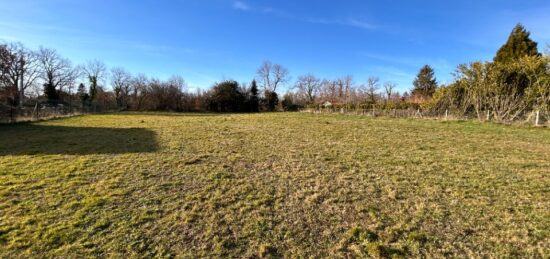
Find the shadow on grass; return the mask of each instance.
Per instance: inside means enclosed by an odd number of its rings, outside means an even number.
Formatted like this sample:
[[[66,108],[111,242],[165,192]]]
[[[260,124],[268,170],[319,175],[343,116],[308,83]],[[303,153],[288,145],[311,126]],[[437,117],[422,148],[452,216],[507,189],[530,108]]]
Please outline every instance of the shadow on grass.
[[[28,123],[0,126],[0,156],[11,155],[57,154],[79,155],[98,154],[120,154],[129,153],[152,152],[158,151],[158,146],[155,133],[151,130],[138,128],[104,128],[76,127],[37,125]]]

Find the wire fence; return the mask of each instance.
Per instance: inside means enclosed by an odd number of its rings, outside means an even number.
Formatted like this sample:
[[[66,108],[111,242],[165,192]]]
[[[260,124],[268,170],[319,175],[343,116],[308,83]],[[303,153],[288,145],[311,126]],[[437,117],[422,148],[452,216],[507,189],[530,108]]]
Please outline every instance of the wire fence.
[[[514,124],[521,124],[539,126],[550,127],[550,111],[529,111],[518,114],[513,121],[499,121],[492,111],[485,111],[478,113],[463,113],[449,110],[441,111],[423,111],[419,109],[378,109],[374,108],[368,109],[324,108],[309,108],[300,110],[300,112],[319,114],[335,114],[365,116],[378,117],[407,118],[450,120],[474,120],[492,122],[502,122]],[[53,106],[45,104],[36,103],[34,106],[28,106],[16,107],[0,104],[0,123],[10,123],[28,121],[35,121],[74,116],[91,113],[102,112],[103,110],[97,107],[80,107],[57,105]]]
[[[491,122],[495,122],[513,124],[521,124],[537,126],[550,127],[550,112],[546,111],[528,111],[520,113],[511,121],[503,121],[498,119],[494,112],[488,110],[480,112],[479,114],[471,112],[467,113],[452,111],[448,110],[442,111],[423,111],[419,109],[394,109],[390,110],[384,109],[371,109],[321,108],[315,109],[310,108],[300,110],[300,112],[319,114],[333,114],[352,115],[376,117],[409,118],[427,119],[448,120],[473,120]]]
[[[52,106],[37,103],[33,106],[27,106],[17,107],[0,104],[0,123],[9,123],[29,121],[34,121],[51,119],[65,117],[74,116],[89,113],[89,109],[83,109],[79,107],[75,107],[59,105]]]

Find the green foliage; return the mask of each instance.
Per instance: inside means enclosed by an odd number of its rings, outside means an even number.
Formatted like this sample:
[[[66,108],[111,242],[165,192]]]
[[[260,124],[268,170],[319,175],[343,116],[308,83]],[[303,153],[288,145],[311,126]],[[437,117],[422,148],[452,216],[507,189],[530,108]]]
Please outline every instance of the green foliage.
[[[293,94],[289,92],[283,96],[283,100],[281,102],[282,106],[285,111],[297,111],[301,108],[303,108],[303,106],[296,103],[295,102],[295,98]]]
[[[523,57],[517,65],[516,63],[516,69],[520,71],[520,73],[524,75],[526,79],[529,83],[529,87],[525,91],[525,98],[527,98],[532,106],[532,109],[540,109],[546,111],[550,111],[550,57],[528,56],[530,57]]]
[[[435,91],[437,87],[437,82],[435,77],[434,70],[428,65],[424,65],[420,70],[417,76],[413,82],[414,88],[410,94],[423,97],[431,97]]]
[[[503,63],[512,62],[516,61],[525,56],[540,56],[537,47],[537,43],[530,39],[530,33],[519,23],[513,30],[509,36],[507,41],[498,51],[494,59],[494,62],[499,62]]]
[[[277,106],[279,102],[278,95],[276,92],[268,90],[266,90],[264,94],[265,95],[264,104],[266,110],[269,111],[275,111]]]
[[[256,80],[254,80],[251,82],[249,102],[250,110],[252,112],[259,112],[260,99],[258,93],[259,95],[259,93]]]
[[[537,80],[532,75],[544,76],[546,68],[543,63],[548,61],[537,51],[537,43],[533,41],[529,38],[529,34],[522,25],[518,24],[514,29],[505,45],[500,48],[494,60],[495,70],[497,70],[498,83],[504,87],[503,91],[507,91],[511,94],[523,95],[527,89],[533,85]],[[523,68],[526,67],[530,67],[529,71]],[[534,64],[538,67],[533,67]]]
[[[446,109],[459,112],[464,115],[473,112],[480,120],[488,117],[503,122],[515,120],[524,113],[537,109],[548,111],[550,106],[550,81],[549,58],[539,54],[536,49],[536,43],[529,39],[529,33],[519,24],[514,29],[507,42],[498,52],[494,62],[473,62],[468,64],[458,65],[455,82],[437,91],[428,106],[430,109],[441,111]]]
[[[251,84],[250,88],[240,87],[236,81],[230,80],[216,84],[207,94],[206,97],[207,108],[209,111],[220,112],[259,112],[260,108],[260,99],[258,95],[258,89],[255,79]]]
[[[458,81],[446,86],[442,86],[437,89],[434,94],[431,101],[426,104],[424,108],[429,110],[436,111],[440,113],[446,110],[464,115],[466,112],[464,109],[469,105],[464,105],[466,96],[465,88],[463,86],[462,81]]]
[[[95,101],[98,93],[98,78],[94,76],[89,76],[89,78],[88,78],[90,83],[89,94],[90,98],[89,96],[90,103],[91,102]]]
[[[83,83],[81,83],[78,88],[77,91],[77,95],[81,101],[82,108],[83,107],[90,106],[90,95],[86,92],[85,87]]]
[[[44,93],[47,98],[49,102],[58,101],[59,99],[59,94],[54,85],[49,83],[45,83],[44,86]]]
[[[245,97],[243,93],[239,90],[239,84],[235,81],[229,80],[216,84],[212,89],[210,95],[207,101],[209,110],[217,112],[240,112],[245,111]]]
[[[443,87],[434,94],[434,98],[429,105],[430,109],[441,111],[446,109],[459,112],[464,115],[473,110],[479,119],[485,118],[486,111],[490,111],[490,116],[499,121],[512,121],[525,112],[536,109],[549,110],[550,104],[550,72],[548,68],[548,58],[540,56],[524,56],[516,61],[504,63],[489,63],[475,62],[465,65],[460,65],[457,70],[457,80],[449,86]]]

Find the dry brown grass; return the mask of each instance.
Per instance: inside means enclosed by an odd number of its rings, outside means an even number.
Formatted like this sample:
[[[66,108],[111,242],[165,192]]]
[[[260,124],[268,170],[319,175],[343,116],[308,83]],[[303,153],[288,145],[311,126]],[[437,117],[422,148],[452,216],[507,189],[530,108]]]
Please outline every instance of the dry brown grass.
[[[466,122],[449,122],[285,113],[243,115],[161,114],[119,114],[86,116],[28,124],[0,126],[0,257],[88,256],[291,257],[348,257],[352,256],[395,257],[427,256],[434,257],[545,257],[549,256],[550,202],[550,134],[548,130]]]

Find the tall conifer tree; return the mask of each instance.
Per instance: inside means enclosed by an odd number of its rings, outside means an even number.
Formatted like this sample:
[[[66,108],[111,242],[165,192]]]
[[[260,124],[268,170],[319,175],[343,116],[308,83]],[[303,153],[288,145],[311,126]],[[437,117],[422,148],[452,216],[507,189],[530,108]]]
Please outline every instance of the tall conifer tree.
[[[413,82],[414,88],[411,93],[413,95],[425,97],[431,97],[435,91],[437,87],[437,81],[434,74],[434,70],[428,65],[424,65],[420,70],[417,76]]]
[[[259,102],[258,89],[257,85],[256,80],[253,80],[251,84],[250,93],[250,111],[253,112],[259,112]]]
[[[507,42],[499,49],[494,59],[494,62],[506,63],[512,61],[516,61],[520,58],[524,56],[536,56],[540,55],[537,48],[537,43],[530,38],[530,34],[521,24],[517,24],[508,38]]]

